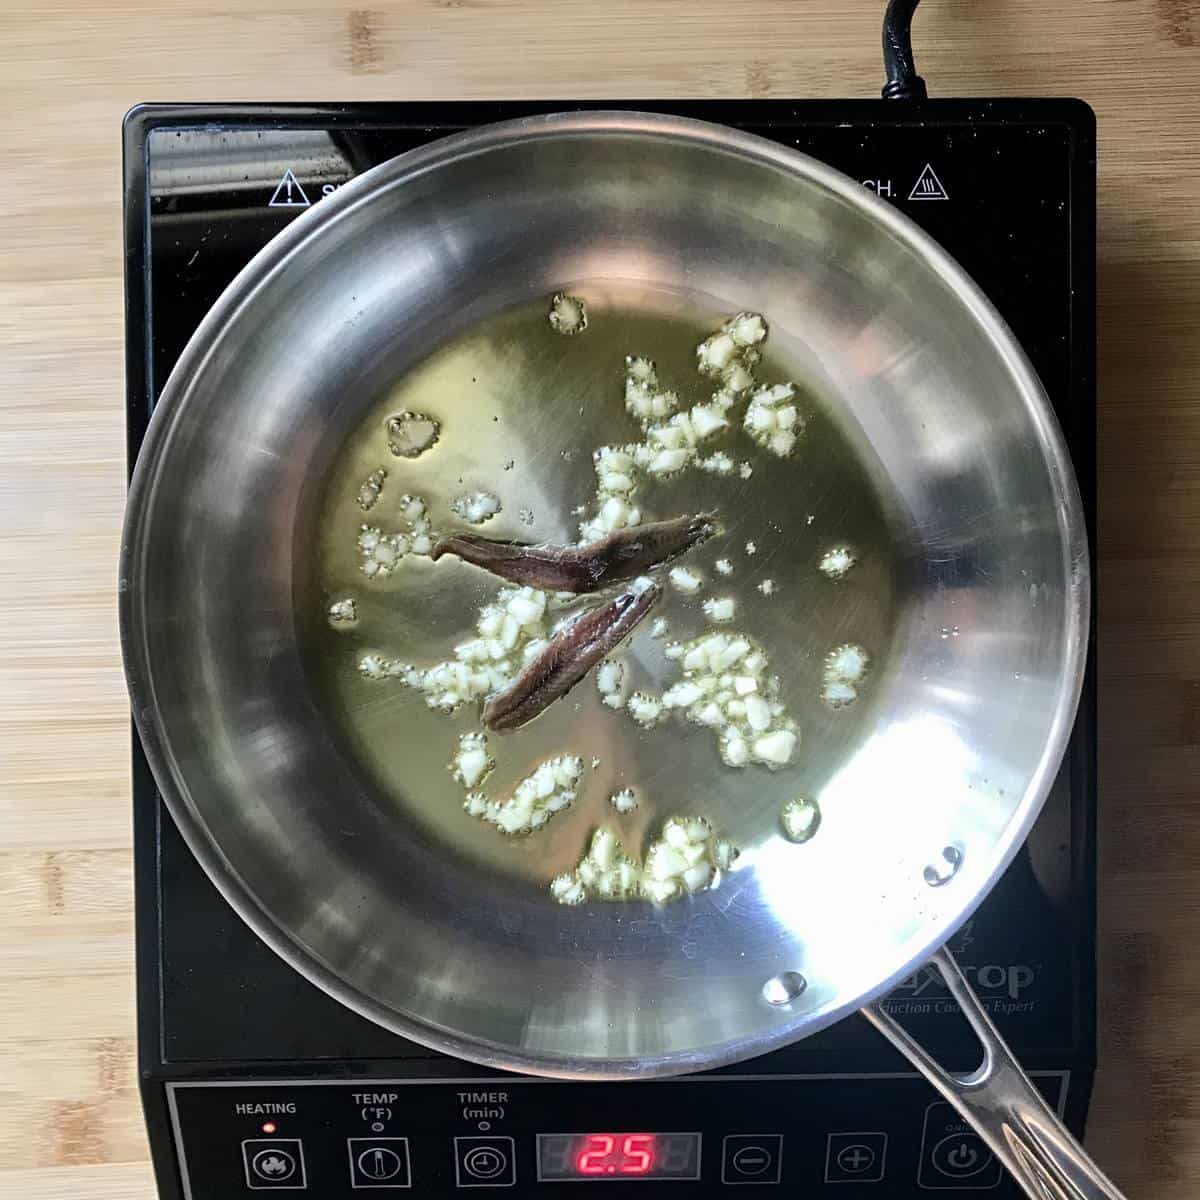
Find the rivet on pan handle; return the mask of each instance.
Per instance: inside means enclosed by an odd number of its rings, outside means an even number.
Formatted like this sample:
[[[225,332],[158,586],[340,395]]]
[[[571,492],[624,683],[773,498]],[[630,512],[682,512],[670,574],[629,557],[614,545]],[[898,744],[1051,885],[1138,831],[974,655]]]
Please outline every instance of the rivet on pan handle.
[[[1019,1065],[947,949],[942,949],[929,960],[939,971],[981,1043],[984,1060],[974,1072],[959,1075],[946,1071],[877,1001],[863,1009],[863,1015],[903,1053],[975,1130],[1033,1200],[1124,1200],[1123,1195],[1103,1173],[1054,1114]]]

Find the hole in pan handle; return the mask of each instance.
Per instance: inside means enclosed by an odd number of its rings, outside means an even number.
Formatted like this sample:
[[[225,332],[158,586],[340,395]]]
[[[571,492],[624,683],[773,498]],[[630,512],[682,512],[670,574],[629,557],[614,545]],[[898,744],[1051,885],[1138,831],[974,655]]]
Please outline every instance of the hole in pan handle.
[[[984,1055],[981,1065],[969,1074],[955,1074],[944,1069],[877,1001],[863,1009],[864,1016],[882,1033],[971,1125],[995,1155],[1033,1200],[1124,1200],[1124,1196],[1104,1174],[1054,1114],[1011,1053],[948,950],[942,949],[931,959],[978,1037]]]

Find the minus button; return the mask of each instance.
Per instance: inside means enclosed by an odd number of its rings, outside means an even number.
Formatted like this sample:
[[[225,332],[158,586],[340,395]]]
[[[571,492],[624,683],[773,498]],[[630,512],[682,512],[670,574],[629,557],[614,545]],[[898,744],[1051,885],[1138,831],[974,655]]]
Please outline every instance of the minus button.
[[[728,1185],[745,1184],[779,1184],[781,1176],[782,1134],[752,1134],[748,1135],[731,1135],[724,1138],[722,1173],[722,1182]]]

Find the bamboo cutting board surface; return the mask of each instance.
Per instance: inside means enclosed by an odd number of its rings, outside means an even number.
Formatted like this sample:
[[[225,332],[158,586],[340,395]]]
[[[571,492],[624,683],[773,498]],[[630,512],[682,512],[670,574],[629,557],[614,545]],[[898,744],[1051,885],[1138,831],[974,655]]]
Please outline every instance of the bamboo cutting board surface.
[[[187,0],[53,0],[0,12],[3,196],[0,206],[0,1014],[0,1195],[18,1200],[143,1200],[154,1195],[135,1086],[128,726],[115,621],[116,558],[124,489],[119,135],[121,113],[136,101],[877,95],[881,0],[607,0],[425,0],[421,2],[298,0],[215,6]],[[1200,1190],[1200,889],[1200,818],[1193,773],[1200,765],[1200,336],[1200,3],[1195,0],[927,0],[915,23],[919,67],[936,95],[1082,95],[1099,113],[1101,864],[1100,915],[1101,1064],[1088,1144],[1133,1198],[1192,1200]]]

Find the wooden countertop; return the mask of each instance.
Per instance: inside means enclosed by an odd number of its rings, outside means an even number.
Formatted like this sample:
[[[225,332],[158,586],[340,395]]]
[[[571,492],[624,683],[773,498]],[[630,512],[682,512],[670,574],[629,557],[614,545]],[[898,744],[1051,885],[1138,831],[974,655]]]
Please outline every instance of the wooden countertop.
[[[42,6],[9,6],[0,17],[0,86],[5,102],[0,240],[0,912],[0,1193],[15,1199],[132,1200],[153,1195],[134,1076],[128,721],[115,622],[116,553],[124,490],[119,132],[122,112],[136,101],[553,97],[873,96],[879,87],[879,0],[690,0],[558,0],[431,0],[389,3],[294,0],[215,7],[188,0],[54,1]],[[1134,1197],[1191,1200],[1200,1189],[1200,965],[1191,959],[1200,929],[1200,817],[1192,771],[1200,767],[1200,669],[1196,590],[1200,582],[1200,336],[1200,5],[1194,0],[927,1],[917,20],[918,64],[935,95],[1081,95],[1099,114],[1101,852],[1100,947],[1101,1066],[1088,1142],[1098,1159]]]

